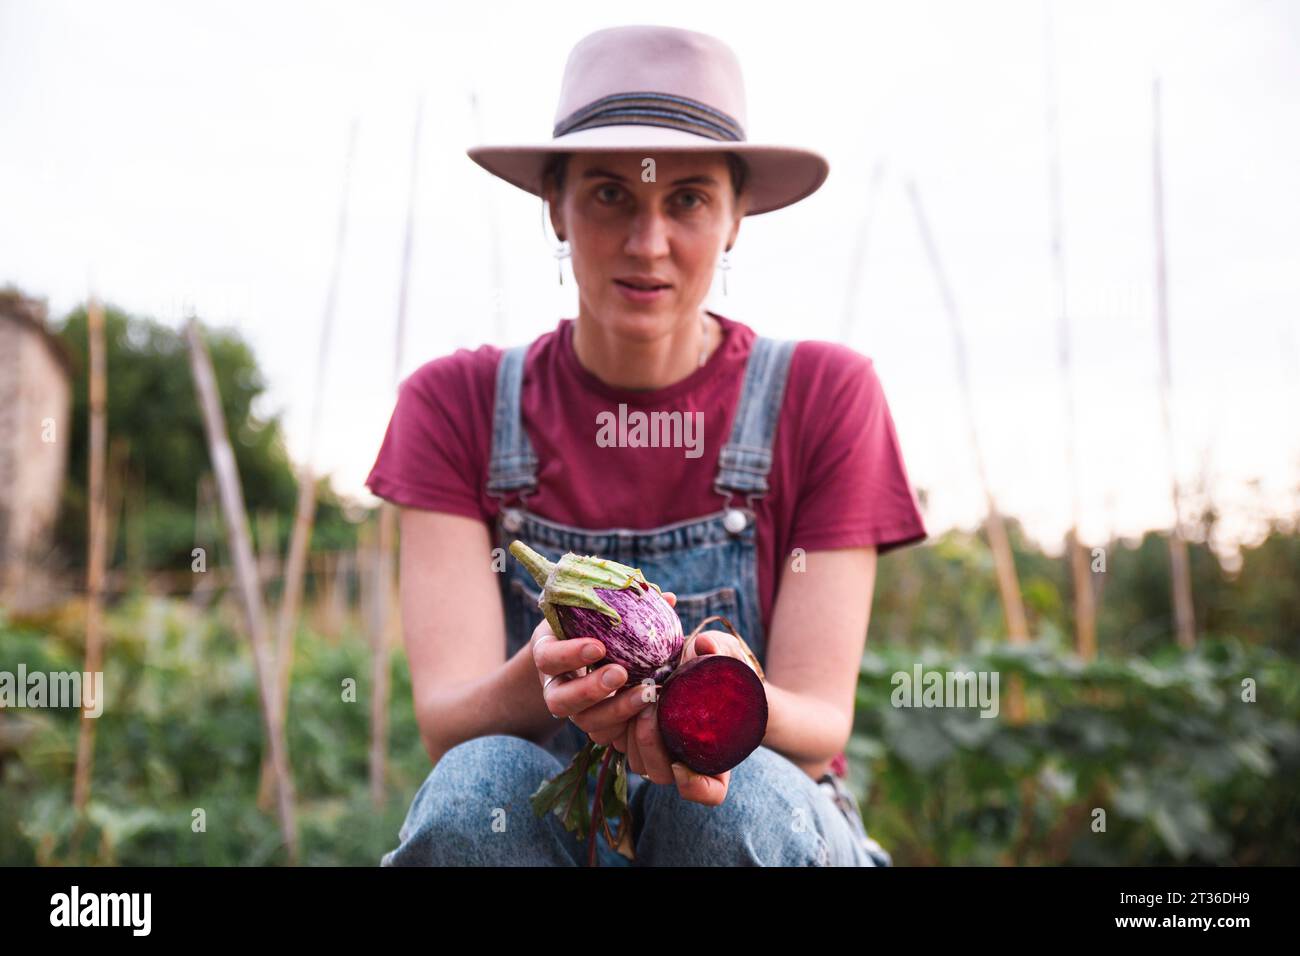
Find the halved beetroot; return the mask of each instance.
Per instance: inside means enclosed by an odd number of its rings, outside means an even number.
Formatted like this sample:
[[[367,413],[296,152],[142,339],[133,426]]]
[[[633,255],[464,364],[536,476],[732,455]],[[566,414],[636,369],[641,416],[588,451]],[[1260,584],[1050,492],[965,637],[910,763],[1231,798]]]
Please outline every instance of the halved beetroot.
[[[658,725],[666,748],[672,759],[683,763],[697,773],[716,776],[737,766],[762,743],[766,732],[768,706],[764,684],[750,666],[734,657],[712,654],[693,658],[676,669],[666,680],[657,702]]]

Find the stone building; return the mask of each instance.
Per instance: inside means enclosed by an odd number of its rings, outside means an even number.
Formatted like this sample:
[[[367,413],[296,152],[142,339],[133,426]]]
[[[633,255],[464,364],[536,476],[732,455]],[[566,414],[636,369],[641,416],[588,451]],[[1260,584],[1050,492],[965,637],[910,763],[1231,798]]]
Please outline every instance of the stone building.
[[[46,302],[26,297],[12,288],[0,289],[0,605],[15,611],[43,605],[52,561],[53,534],[67,461],[71,426],[72,362],[64,345],[48,330]]]

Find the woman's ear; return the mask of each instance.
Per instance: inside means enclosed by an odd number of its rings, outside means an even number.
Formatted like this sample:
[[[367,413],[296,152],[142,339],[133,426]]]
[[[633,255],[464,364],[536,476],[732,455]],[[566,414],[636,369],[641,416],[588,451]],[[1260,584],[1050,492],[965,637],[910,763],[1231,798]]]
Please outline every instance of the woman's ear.
[[[736,216],[730,229],[728,235],[724,250],[729,251],[734,249],[740,228],[741,220],[743,217],[743,209],[737,211]]]
[[[735,229],[739,228],[740,221],[744,218],[748,211],[750,204],[750,192],[746,188],[733,202],[733,214],[735,222]],[[733,230],[733,234],[731,240],[734,244],[735,238],[735,230]]]
[[[550,216],[551,225],[555,235],[560,241],[564,241],[565,237],[564,219],[562,211],[557,208],[555,187],[553,182],[548,182],[543,188],[543,198]]]

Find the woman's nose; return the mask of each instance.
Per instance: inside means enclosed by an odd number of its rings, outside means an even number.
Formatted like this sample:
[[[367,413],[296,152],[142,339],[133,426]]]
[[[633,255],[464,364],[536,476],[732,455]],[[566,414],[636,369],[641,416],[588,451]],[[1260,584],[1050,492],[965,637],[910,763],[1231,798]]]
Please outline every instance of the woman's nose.
[[[659,212],[651,210],[637,213],[631,221],[625,249],[627,255],[639,258],[656,258],[666,255],[669,247],[667,242],[668,224],[666,217]]]

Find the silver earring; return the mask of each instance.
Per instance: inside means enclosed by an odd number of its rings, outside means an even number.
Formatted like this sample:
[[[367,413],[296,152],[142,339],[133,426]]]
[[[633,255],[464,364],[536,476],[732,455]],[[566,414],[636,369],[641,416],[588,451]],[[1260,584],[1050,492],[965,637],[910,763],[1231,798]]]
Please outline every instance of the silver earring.
[[[554,253],[554,256],[557,262],[557,275],[561,286],[563,285],[562,266],[562,260],[569,257],[572,253],[567,240],[561,240]],[[546,223],[546,202],[543,198],[541,205],[541,226],[544,238],[547,238]]]
[[[724,296],[727,296],[727,273],[730,268],[728,254],[725,250],[722,256],[720,267],[722,272]]]
[[[567,240],[562,240],[560,244],[556,249],[554,255],[557,261],[557,273],[559,280],[559,284],[563,286],[562,267],[562,260],[569,257],[572,253]]]

